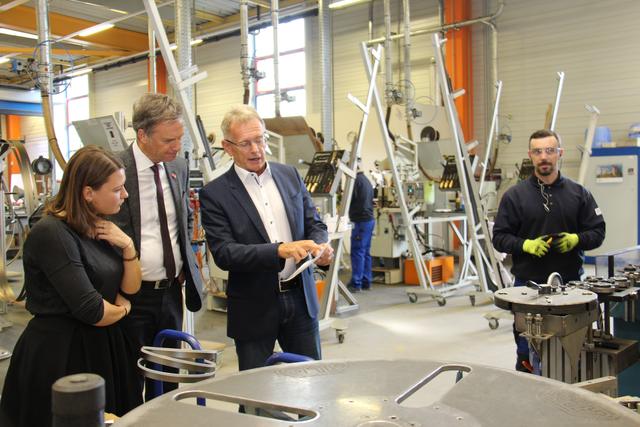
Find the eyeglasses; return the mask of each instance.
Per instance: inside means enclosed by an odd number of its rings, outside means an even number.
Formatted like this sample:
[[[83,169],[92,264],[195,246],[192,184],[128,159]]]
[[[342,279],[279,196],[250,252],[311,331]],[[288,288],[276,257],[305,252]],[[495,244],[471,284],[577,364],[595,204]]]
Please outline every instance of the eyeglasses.
[[[537,156],[542,155],[543,151],[548,155],[553,155],[560,152],[561,148],[557,147],[548,147],[544,148],[533,148],[529,150],[531,154]]]
[[[235,142],[230,140],[226,138],[224,140],[229,143],[243,150],[249,150],[252,146],[254,144],[259,146],[264,145],[268,142],[269,136],[266,132],[261,137],[251,140],[239,142]]]

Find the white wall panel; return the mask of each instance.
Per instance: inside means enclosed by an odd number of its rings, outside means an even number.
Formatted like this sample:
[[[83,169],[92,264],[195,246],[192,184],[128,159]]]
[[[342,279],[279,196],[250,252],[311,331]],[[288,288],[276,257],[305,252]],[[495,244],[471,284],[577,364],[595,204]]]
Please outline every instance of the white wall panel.
[[[502,147],[498,165],[513,171],[513,165],[526,156],[528,136],[535,130],[543,127],[547,105],[554,102],[557,83],[556,71],[564,71],[566,75],[565,86],[560,104],[556,130],[561,134],[566,150],[563,168],[568,176],[575,176],[579,160],[577,146],[582,144],[589,117],[583,105],[594,104],[601,110],[599,125],[610,127],[615,141],[626,140],[629,124],[640,121],[640,106],[637,101],[640,95],[640,57],[638,53],[640,2],[632,0],[567,0],[563,1],[547,0],[509,0],[496,23],[499,31],[498,54],[499,77],[504,83],[501,124],[502,131],[512,131],[513,143]],[[476,120],[483,114],[484,101],[476,98]],[[485,57],[478,57],[476,65],[481,68]],[[491,9],[495,9],[495,0],[490,2]]]
[[[240,36],[228,38],[217,42],[197,47],[194,57],[194,61],[198,66],[200,70],[208,72],[208,77],[196,85],[196,111],[201,117],[207,133],[214,131],[217,136],[216,145],[219,145],[222,138],[220,126],[224,113],[234,104],[241,104],[243,100],[243,89],[241,77],[240,50]]]
[[[143,60],[136,63],[93,73],[90,79],[90,91],[91,117],[97,117],[111,115],[117,112],[124,112],[127,122],[132,121],[132,114],[133,104],[140,96],[148,91],[147,70],[147,61]],[[135,139],[135,134],[130,127],[125,133],[125,137],[129,140]]]

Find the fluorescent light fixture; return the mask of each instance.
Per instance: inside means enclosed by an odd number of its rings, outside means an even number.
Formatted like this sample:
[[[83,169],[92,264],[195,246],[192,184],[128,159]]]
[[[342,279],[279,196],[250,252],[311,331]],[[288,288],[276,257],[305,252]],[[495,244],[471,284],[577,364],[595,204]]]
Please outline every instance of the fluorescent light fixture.
[[[0,27],[0,34],[26,38],[37,40],[38,36],[35,34],[33,34],[25,32]]]
[[[331,9],[340,9],[355,5],[365,3],[367,3],[371,0],[335,0],[327,6]]]
[[[110,29],[114,27],[114,23],[103,23],[88,28],[78,33],[78,35],[82,37],[86,37],[97,33],[103,31]]]
[[[0,56],[0,64],[2,64],[6,63],[10,61],[10,58],[6,56],[2,56],[1,58]]]
[[[70,72],[66,74],[69,77],[77,77],[86,74],[90,73],[92,70],[92,68],[81,68],[83,69],[78,69]]]

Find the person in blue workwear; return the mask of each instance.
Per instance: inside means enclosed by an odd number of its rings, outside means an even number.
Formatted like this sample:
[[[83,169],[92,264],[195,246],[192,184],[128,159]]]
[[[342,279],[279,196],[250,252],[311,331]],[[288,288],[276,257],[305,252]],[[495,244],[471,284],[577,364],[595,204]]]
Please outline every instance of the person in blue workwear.
[[[374,191],[371,183],[361,170],[357,171],[352,198],[349,211],[349,217],[353,225],[351,236],[351,264],[352,276],[350,281],[348,287],[352,292],[357,292],[371,289],[372,279],[372,262],[370,252],[371,244],[371,240],[375,223],[373,211],[373,205]],[[358,168],[360,169],[361,160],[359,157],[358,162]]]
[[[579,280],[583,272],[584,251],[599,248],[605,237],[605,222],[599,207],[590,192],[584,187],[560,174],[558,163],[563,154],[560,137],[556,132],[548,130],[538,130],[530,136],[528,154],[534,166],[534,175],[510,188],[502,197],[495,221],[492,243],[498,251],[512,254],[513,265],[511,271],[515,277],[514,286],[524,286],[529,279],[538,283],[546,283],[549,275],[554,272],[559,273],[564,281]],[[537,363],[531,363],[528,343],[514,328],[514,335],[517,346],[516,370],[530,373]]]

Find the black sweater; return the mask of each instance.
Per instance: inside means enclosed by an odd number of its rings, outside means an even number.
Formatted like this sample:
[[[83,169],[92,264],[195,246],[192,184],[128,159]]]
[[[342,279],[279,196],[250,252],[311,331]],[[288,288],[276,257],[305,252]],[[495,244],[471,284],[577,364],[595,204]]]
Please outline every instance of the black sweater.
[[[601,245],[605,237],[605,221],[591,193],[585,188],[573,181],[560,175],[556,181],[550,185],[544,185],[542,190],[537,177],[533,175],[528,179],[521,182],[509,189],[503,196],[500,203],[493,230],[493,245],[499,251],[512,254],[513,263],[512,272],[519,279],[545,282],[551,272],[559,272],[564,280],[578,280],[583,272],[582,268],[584,251],[594,249]],[[575,233],[579,238],[579,243],[573,250],[563,254],[552,247],[545,256],[538,258],[522,251],[522,247],[525,239],[534,239],[540,236],[562,232]],[[549,213],[544,209],[542,191],[549,196]]]
[[[370,182],[363,172],[357,172],[352,198],[349,211],[349,217],[352,222],[366,222],[374,219],[373,210],[373,188]]]

